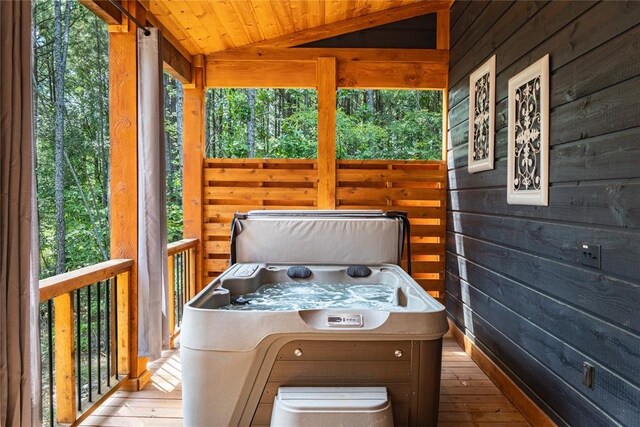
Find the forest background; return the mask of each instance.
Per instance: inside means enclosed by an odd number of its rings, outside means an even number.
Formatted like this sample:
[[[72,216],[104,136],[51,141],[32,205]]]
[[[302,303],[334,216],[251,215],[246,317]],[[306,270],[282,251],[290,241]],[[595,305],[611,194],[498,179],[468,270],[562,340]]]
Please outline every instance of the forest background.
[[[34,70],[37,176],[41,277],[47,277],[109,259],[109,78],[108,33],[104,23],[74,0],[35,0],[33,9]],[[315,90],[279,89],[209,89],[206,93],[206,156],[211,157],[242,158],[315,158],[317,150],[317,98]],[[441,159],[442,93],[437,91],[340,90],[337,95],[337,157],[342,159]],[[164,86],[168,229],[169,242],[182,238],[182,86],[165,73]]]

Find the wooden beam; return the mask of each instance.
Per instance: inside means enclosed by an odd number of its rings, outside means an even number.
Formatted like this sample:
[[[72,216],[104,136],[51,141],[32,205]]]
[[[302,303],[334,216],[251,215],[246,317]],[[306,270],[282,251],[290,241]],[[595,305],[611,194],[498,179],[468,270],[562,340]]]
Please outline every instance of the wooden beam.
[[[244,61],[214,61],[206,63],[206,87],[253,88],[313,88],[317,86],[316,63],[309,61]],[[398,89],[427,89],[442,90],[446,88],[448,65],[444,63],[400,62],[376,62],[346,61],[337,63],[337,87],[342,88]]]
[[[55,315],[54,317],[55,329],[55,364],[56,408],[56,418],[57,422],[67,424],[72,423],[76,420],[75,367],[74,336],[74,314],[72,293],[65,293],[53,299]]]
[[[193,71],[193,87],[183,86],[183,162],[184,166],[183,179],[183,238],[198,238],[198,243],[195,250],[196,256],[196,268],[199,273],[196,278],[196,290],[201,290],[203,286],[202,268],[203,226],[203,167],[205,152],[205,84],[205,72],[202,61],[195,61]]]
[[[318,82],[317,86],[318,100],[318,149],[317,162],[318,166],[317,209],[335,209],[336,205],[336,106],[337,74],[336,59],[332,57],[320,57],[317,62],[317,70]]]
[[[409,62],[432,63],[449,63],[449,50],[425,49],[397,49],[375,48],[282,48],[256,47],[243,49],[234,49],[214,53],[206,56],[207,62],[214,61],[315,61],[320,57],[335,57],[338,62],[352,61],[357,62]]]
[[[120,10],[108,0],[77,0],[83,5],[101,19],[108,25],[122,25],[122,14]],[[121,1],[115,0],[119,3]]]
[[[418,16],[436,12],[440,10],[449,10],[452,0],[430,0],[428,1],[421,1],[350,19],[336,22],[319,26],[250,44],[245,47],[241,47],[236,49],[243,49],[247,47],[290,47],[312,42],[389,23]]]
[[[137,219],[138,211],[138,186],[137,123],[138,119],[137,96],[137,47],[136,26],[128,22],[117,32],[110,32],[109,46],[110,52],[109,74],[110,88],[109,94],[110,136],[111,147],[110,176],[111,258],[126,258],[134,260],[128,279],[129,287],[126,291],[128,300],[128,334],[120,337],[127,340],[128,354],[122,356],[128,362],[129,388],[144,386],[137,379],[149,377],[146,367],[147,359],[138,357],[138,289],[137,285],[138,233]],[[131,12],[139,21],[144,21],[144,10],[136,3],[128,3]]]
[[[162,50],[164,69],[166,71],[182,83],[192,83],[192,74],[191,57],[185,57],[163,34]]]
[[[215,61],[206,63],[206,87],[256,88],[264,87],[269,88],[314,88],[316,84],[316,65],[312,62],[272,61],[262,63],[243,61]]]
[[[338,88],[347,88],[388,89],[432,89],[439,90],[446,89],[448,69],[448,64],[401,63],[357,62],[339,62],[338,67]]]

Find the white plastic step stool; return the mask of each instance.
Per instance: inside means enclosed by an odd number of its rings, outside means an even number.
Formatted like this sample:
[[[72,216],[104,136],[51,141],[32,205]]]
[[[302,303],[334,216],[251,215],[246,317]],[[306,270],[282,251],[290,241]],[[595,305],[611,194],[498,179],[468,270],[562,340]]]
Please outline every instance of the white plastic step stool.
[[[393,417],[391,403],[388,396],[386,387],[280,387],[275,398],[271,421],[271,427],[325,427],[329,426],[360,427],[393,427]]]

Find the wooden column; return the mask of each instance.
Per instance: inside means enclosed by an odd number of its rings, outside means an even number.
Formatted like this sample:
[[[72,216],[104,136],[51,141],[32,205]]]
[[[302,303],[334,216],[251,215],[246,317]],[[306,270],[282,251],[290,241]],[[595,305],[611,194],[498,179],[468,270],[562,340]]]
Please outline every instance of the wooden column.
[[[183,85],[183,161],[184,168],[183,177],[183,211],[184,215],[183,232],[183,238],[198,238],[198,244],[195,252],[196,282],[195,287],[197,292],[203,288],[203,225],[203,165],[205,152],[205,122],[204,57],[197,56],[192,59],[193,69],[193,81],[191,85]]]
[[[336,70],[336,57],[319,57],[317,63],[318,122],[318,170],[317,209],[335,209],[336,205],[336,94],[337,87]]]
[[[136,28],[134,24],[125,19],[123,25],[109,26],[110,32],[109,44],[110,54],[109,70],[110,88],[110,142],[111,146],[110,171],[111,258],[128,258],[134,260],[129,280],[126,298],[129,310],[128,325],[119,325],[119,331],[128,330],[128,336],[121,335],[118,339],[128,339],[128,356],[119,362],[119,371],[129,373],[129,382],[124,386],[129,389],[141,389],[149,376],[146,370],[147,358],[138,358],[138,315],[137,292],[138,226],[137,222],[138,208],[138,191],[137,120],[138,116],[137,103],[137,47]],[[144,10],[135,2],[128,2],[129,11],[144,22]]]

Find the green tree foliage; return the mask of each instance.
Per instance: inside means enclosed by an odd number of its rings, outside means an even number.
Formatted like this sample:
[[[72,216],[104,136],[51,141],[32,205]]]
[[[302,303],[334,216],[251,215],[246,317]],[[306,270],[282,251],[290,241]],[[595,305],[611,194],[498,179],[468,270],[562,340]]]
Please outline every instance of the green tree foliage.
[[[337,97],[337,120],[336,143],[337,157],[341,159],[393,159],[400,160],[411,159],[432,160],[441,159],[442,139],[442,91],[396,90],[339,90]]]
[[[337,157],[341,159],[440,159],[442,143],[442,93],[438,91],[339,90],[337,100]],[[255,139],[254,156],[260,158],[315,158],[317,154],[317,96],[314,90],[282,89],[258,89],[254,110]],[[249,158],[248,132],[251,128],[249,94],[248,89],[209,89],[206,95],[206,126],[207,156],[221,158]]]
[[[180,240],[182,236],[183,225],[182,198],[183,157],[182,152],[182,112],[183,108],[182,97],[182,84],[169,75],[164,73],[164,124],[166,151],[167,215],[167,237],[169,242]]]
[[[106,25],[85,8],[76,5],[71,9],[65,75],[64,112],[64,154],[63,159],[64,207],[66,270],[70,270],[104,260],[108,256],[109,246],[108,187],[108,51]],[[34,77],[36,121],[37,178],[41,257],[41,277],[51,276],[55,271],[55,202],[54,197],[55,153],[55,104],[54,17],[54,2],[47,0],[39,0],[34,3]]]
[[[251,89],[209,89],[206,94],[206,153],[208,157],[223,158],[249,158],[249,131],[253,116],[254,142],[254,158],[315,158],[317,151],[317,96],[314,90],[286,89],[253,89],[255,94],[254,111],[252,116],[249,98]]]
[[[66,271],[72,270],[109,259],[109,160],[109,83],[108,72],[109,58],[107,26],[86,8],[76,4],[71,10],[64,87],[64,160],[62,166],[64,177],[64,211]],[[41,278],[55,274],[56,257],[54,179],[56,166],[55,153],[55,105],[54,16],[54,0],[35,0],[34,5],[34,74],[37,164],[36,168],[41,260]],[[180,83],[167,75],[165,79],[165,134],[167,145],[167,209],[169,242],[182,238],[182,89]],[[62,3],[62,9],[66,4],[66,0],[55,0]]]

